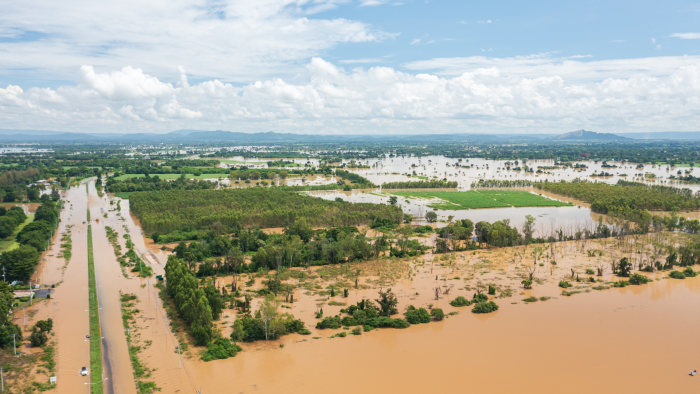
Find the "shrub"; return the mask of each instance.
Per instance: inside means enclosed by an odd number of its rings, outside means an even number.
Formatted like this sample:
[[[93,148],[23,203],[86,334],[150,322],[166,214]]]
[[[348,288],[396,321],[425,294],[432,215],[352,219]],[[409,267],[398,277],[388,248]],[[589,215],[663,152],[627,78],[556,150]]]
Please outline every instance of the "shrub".
[[[522,300],[527,303],[533,302],[537,302],[539,298],[532,296],[530,297],[529,297],[525,299]]]
[[[445,315],[442,309],[440,308],[434,308],[436,309],[432,309],[430,313],[433,319],[437,320],[435,321],[440,321],[444,319],[445,317]]]
[[[232,343],[230,339],[222,337],[218,337],[213,343],[206,344],[207,348],[206,352],[201,356],[202,360],[206,362],[219,359],[225,359],[230,357],[234,357],[238,352],[242,351],[241,347],[237,345]]]
[[[351,334],[356,335],[361,335],[362,331],[360,327],[354,327],[356,328],[352,329]]]
[[[374,327],[368,325],[364,325],[363,328],[364,331],[367,332],[368,332],[374,329]]]
[[[347,332],[342,332],[334,334],[329,338],[334,338],[338,337],[345,338],[347,336]]]
[[[675,270],[669,273],[669,277],[676,279],[685,279],[686,277],[686,276],[683,272],[675,271]]]
[[[472,302],[462,296],[458,296],[453,300],[450,303],[451,306],[456,307],[462,307],[471,305]]]
[[[304,328],[304,329],[298,331],[299,334],[304,335],[310,335],[311,333],[308,329]]]
[[[563,280],[559,282],[559,287],[563,288],[567,288],[573,286],[568,282]]]
[[[472,310],[473,313],[490,313],[495,311],[499,308],[497,304],[492,301],[487,301],[489,302],[481,302],[476,305]]]
[[[531,289],[533,281],[529,280],[524,280],[520,283],[523,284],[524,288],[527,289]]]
[[[398,301],[394,293],[389,289],[385,292],[379,292],[380,298],[376,300],[379,305],[380,311],[380,316],[388,316],[393,315],[398,313],[397,304],[398,306]]]
[[[473,300],[472,303],[477,303],[484,302],[488,300],[488,296],[482,293],[478,293],[480,294],[476,294],[473,296]]]
[[[360,321],[361,321],[367,318],[367,313],[363,310],[355,310],[352,314],[355,320]]]
[[[620,280],[618,281],[613,283],[613,287],[625,287],[629,285],[631,283],[629,282],[624,280]]]
[[[492,285],[488,285],[488,294],[491,295],[495,295],[496,293],[496,288],[493,286]]]
[[[348,317],[344,317],[341,321],[341,324],[344,326],[356,326],[359,324],[355,318],[347,316]]]
[[[317,323],[316,328],[319,329],[335,329],[340,328],[342,324],[341,321],[340,317],[334,316],[330,316],[332,317],[327,317],[322,320],[321,322]]]
[[[406,321],[407,321],[411,324],[415,324],[428,323],[432,320],[429,312],[425,308],[421,308],[417,309],[413,306],[409,305],[405,314]]]
[[[586,268],[585,273],[589,275],[594,275],[595,273],[595,271],[591,269],[587,269]]]
[[[628,277],[632,268],[632,264],[628,262],[628,258],[622,258],[619,263],[617,275],[623,277]]]
[[[698,275],[698,272],[696,272],[691,268],[693,267],[687,267],[683,272],[683,274],[687,277],[694,277]]]
[[[652,280],[643,275],[636,273],[634,273],[630,275],[629,282],[630,284],[637,285],[645,284],[651,281]]]

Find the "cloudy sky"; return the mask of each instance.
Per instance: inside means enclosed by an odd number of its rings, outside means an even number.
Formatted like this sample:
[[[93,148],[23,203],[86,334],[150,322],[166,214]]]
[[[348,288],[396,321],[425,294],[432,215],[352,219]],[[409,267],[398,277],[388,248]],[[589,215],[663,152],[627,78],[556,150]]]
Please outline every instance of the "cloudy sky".
[[[35,129],[100,132],[165,132],[182,129],[342,134],[385,133],[559,133],[582,128],[599,132],[700,131],[700,1],[563,1],[327,0],[129,0],[113,1],[91,0],[4,0],[0,9],[0,129]]]

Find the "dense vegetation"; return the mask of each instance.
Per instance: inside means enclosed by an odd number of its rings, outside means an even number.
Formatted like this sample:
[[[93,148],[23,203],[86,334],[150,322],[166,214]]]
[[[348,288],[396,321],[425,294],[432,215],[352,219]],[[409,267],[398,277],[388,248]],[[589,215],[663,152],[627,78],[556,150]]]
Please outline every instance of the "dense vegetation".
[[[275,188],[247,188],[228,190],[203,190],[199,191],[175,190],[156,192],[137,192],[130,196],[132,210],[147,232],[169,233],[177,230],[188,231],[210,227],[216,223],[225,228],[254,227],[283,227],[293,225],[298,219],[305,218],[309,226],[342,226],[366,224],[378,218],[402,218],[402,213],[399,207],[370,204],[354,204],[329,201]]]
[[[591,204],[591,210],[600,213],[607,213],[616,211],[637,210],[662,210],[666,211],[695,210],[700,209],[700,196],[694,195],[690,189],[681,189],[667,186],[651,185],[620,180],[616,185],[576,180],[572,182],[540,182],[535,184],[536,188],[581,200]]]
[[[142,178],[134,177],[120,180],[115,177],[111,177],[107,178],[106,186],[109,191],[115,193],[119,193],[141,191],[154,191],[177,190],[190,190],[213,189],[216,187],[216,183],[205,180],[194,180],[188,179],[183,175],[177,179],[172,181],[162,179],[157,175],[151,176],[147,175]]]

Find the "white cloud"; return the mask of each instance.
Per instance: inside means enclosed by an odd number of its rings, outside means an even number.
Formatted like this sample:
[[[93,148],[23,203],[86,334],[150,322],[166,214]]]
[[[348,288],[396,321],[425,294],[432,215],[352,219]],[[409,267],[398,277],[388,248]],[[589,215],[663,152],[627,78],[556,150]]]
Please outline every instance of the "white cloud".
[[[684,39],[700,39],[700,33],[675,33],[669,36],[672,37]]]
[[[215,79],[194,83],[167,84],[137,68],[127,67],[112,72],[95,72],[92,67],[82,67],[84,77],[81,84],[54,89],[9,87],[0,89],[0,121],[6,128],[35,128],[76,131],[166,131],[182,128],[319,133],[535,132],[555,132],[585,126],[596,131],[622,132],[627,131],[695,130],[700,121],[697,109],[700,105],[700,57],[675,57],[581,62],[537,56],[506,59],[474,58],[461,64],[462,72],[451,76],[425,72],[415,75],[387,67],[358,68],[348,71],[320,58],[313,58],[298,78],[306,81],[293,83],[275,77],[238,87]],[[181,68],[181,81],[188,79]]]
[[[655,38],[651,38],[652,45],[653,44],[657,43],[656,42],[656,39]]]
[[[38,0],[31,2],[4,2],[0,14],[0,35],[19,38],[25,32],[39,32],[41,37],[35,40],[14,42],[7,40],[0,42],[0,73],[31,79],[74,80],[79,64],[92,64],[97,71],[121,69],[125,65],[134,65],[163,79],[177,79],[176,66],[181,65],[196,79],[221,78],[235,83],[276,76],[294,76],[308,59],[341,43],[382,41],[397,35],[377,30],[365,23],[341,18],[311,18],[310,15],[348,3],[352,0],[232,0],[198,1],[194,0],[154,1],[125,0],[118,2],[75,0],[56,1]]]
[[[439,75],[454,76],[477,69],[495,67],[505,74],[512,76],[531,78],[536,78],[544,76],[559,76],[569,82],[584,83],[600,81],[610,78],[628,78],[635,75],[645,75],[659,77],[671,74],[681,67],[695,64],[700,61],[700,56],[677,56],[628,59],[618,59],[591,61],[585,61],[575,60],[582,56],[560,57],[553,57],[547,53],[505,58],[494,58],[482,56],[476,56],[452,58],[436,58],[429,60],[408,62],[402,65],[407,69],[417,71],[430,70],[435,72]]]
[[[482,24],[490,24],[493,22],[490,20],[480,20],[482,21],[477,21],[477,23]]]
[[[413,39],[410,44],[410,45],[414,45],[415,44],[420,43],[421,39],[417,38],[415,39]]]

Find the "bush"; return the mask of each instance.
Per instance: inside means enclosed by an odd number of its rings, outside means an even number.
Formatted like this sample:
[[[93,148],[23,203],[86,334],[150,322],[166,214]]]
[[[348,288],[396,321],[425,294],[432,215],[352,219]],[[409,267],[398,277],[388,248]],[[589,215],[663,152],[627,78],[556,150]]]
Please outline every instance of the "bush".
[[[492,285],[488,285],[488,294],[491,295],[495,295],[496,293],[496,288],[493,286]]]
[[[559,282],[559,287],[563,288],[567,288],[573,286],[568,282],[563,280]]]
[[[594,275],[595,273],[595,271],[591,269],[587,269],[586,268],[585,273],[589,275]]]
[[[311,333],[308,329],[304,328],[304,329],[298,331],[299,334],[304,335],[310,335]]]
[[[317,329],[336,329],[340,328],[342,324],[341,321],[340,317],[334,316],[330,316],[332,317],[327,317],[322,320],[321,322],[317,323],[316,328]]]
[[[669,273],[669,277],[676,279],[685,279],[686,277],[686,276],[683,272],[675,271],[675,270]]]
[[[364,325],[363,328],[364,331],[367,332],[368,332],[374,329],[374,327],[368,325]]]
[[[687,267],[683,272],[683,274],[687,277],[694,277],[698,275],[698,272],[696,272],[691,268],[693,267]]]
[[[360,327],[356,327],[351,330],[351,334],[356,335],[361,335],[362,333],[362,329]]]
[[[432,318],[436,320],[436,321],[440,321],[444,319],[445,317],[445,315],[442,309],[440,308],[434,308],[436,309],[432,309],[430,313]]]
[[[425,308],[421,308],[417,309],[410,304],[405,314],[406,321],[407,321],[411,324],[415,324],[428,323],[432,320],[429,312]]]
[[[473,313],[490,313],[495,311],[499,308],[497,304],[492,301],[487,301],[489,302],[481,302],[476,305],[472,310]]]
[[[474,294],[472,303],[478,303],[488,301],[488,296],[482,293],[478,293],[480,294]]]
[[[472,302],[462,296],[457,296],[454,300],[450,301],[450,305],[454,307],[460,307],[469,306],[473,303]]]
[[[618,281],[613,283],[613,287],[625,287],[629,285],[630,283],[629,281],[621,280]]]
[[[341,324],[344,326],[356,326],[359,324],[355,318],[353,317],[351,317],[347,316],[349,317],[345,317],[341,320]]]
[[[523,284],[524,288],[527,289],[531,289],[533,281],[529,280],[524,280],[520,283]]]
[[[212,343],[206,344],[207,348],[206,352],[202,355],[201,359],[206,362],[219,359],[225,359],[230,357],[234,357],[238,352],[242,351],[241,347],[231,342],[231,340],[227,338],[219,337]]]
[[[638,285],[645,284],[651,281],[652,280],[643,275],[636,273],[634,273],[630,275],[629,279],[629,283],[634,285]]]
[[[538,298],[533,296],[531,297],[529,297],[525,299],[522,300],[527,303],[533,302],[537,302],[538,300]]]

